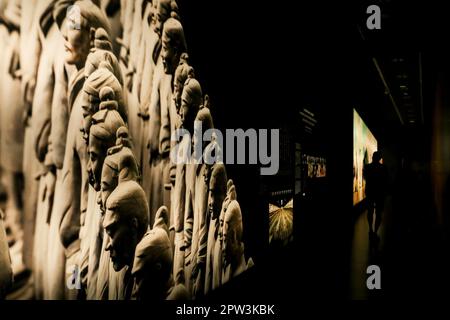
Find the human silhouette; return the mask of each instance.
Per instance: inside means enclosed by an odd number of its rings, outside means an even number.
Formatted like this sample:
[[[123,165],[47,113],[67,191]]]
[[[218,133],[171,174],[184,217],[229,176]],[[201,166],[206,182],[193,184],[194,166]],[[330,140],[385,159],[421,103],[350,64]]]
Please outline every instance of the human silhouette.
[[[372,162],[364,167],[364,177],[366,182],[365,186],[365,190],[368,206],[368,212],[369,234],[370,238],[377,238],[377,233],[382,221],[382,212],[383,212],[387,186],[387,170],[385,166],[382,162],[382,157],[381,152],[377,151],[373,153]],[[373,229],[373,217],[375,213],[375,224]]]

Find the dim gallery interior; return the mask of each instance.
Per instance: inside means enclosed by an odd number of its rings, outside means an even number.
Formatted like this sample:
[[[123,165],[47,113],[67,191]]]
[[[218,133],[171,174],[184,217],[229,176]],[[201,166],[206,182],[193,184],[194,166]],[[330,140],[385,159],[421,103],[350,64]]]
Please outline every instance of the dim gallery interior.
[[[449,131],[450,99],[448,50],[441,43],[449,29],[438,9],[401,2],[375,1],[383,10],[383,27],[374,32],[365,27],[364,4],[359,8],[352,8],[347,25],[328,15],[317,21],[310,19],[305,23],[316,32],[306,40],[312,52],[301,59],[309,62],[301,65],[302,88],[304,92],[299,99],[296,117],[296,148],[299,154],[295,162],[307,173],[296,176],[296,186],[299,192],[294,206],[300,207],[296,220],[298,231],[297,239],[305,262],[300,266],[301,282],[315,296],[341,297],[343,292],[350,299],[369,299],[405,297],[435,297],[444,293],[449,283],[447,259],[450,246],[450,215],[448,199],[450,170]],[[375,151],[379,150],[387,175],[381,225],[375,238],[369,232],[368,212],[371,203],[366,194],[365,170]],[[382,290],[371,290],[367,288],[368,266],[380,266]],[[337,31],[330,27],[335,23]]]

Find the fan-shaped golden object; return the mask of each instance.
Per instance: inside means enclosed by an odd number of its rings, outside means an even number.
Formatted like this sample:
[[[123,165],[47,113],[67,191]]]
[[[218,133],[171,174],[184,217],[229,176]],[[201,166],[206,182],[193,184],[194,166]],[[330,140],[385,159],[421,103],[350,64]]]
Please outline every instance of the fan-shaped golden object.
[[[280,241],[285,244],[291,240],[293,232],[293,200],[290,200],[286,205],[281,208],[273,204],[269,204],[269,244],[273,241]]]

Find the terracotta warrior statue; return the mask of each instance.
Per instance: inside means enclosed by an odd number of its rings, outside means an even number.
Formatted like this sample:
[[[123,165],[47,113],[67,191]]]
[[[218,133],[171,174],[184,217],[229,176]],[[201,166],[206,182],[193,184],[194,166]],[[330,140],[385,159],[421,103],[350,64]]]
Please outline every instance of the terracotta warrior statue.
[[[123,13],[121,15],[121,19],[123,22],[123,32],[122,37],[119,41],[122,46],[122,49],[120,55],[121,61],[121,65],[125,78],[124,93],[126,102],[129,107],[129,113],[128,124],[131,136],[135,142],[133,145],[135,149],[133,150],[139,159],[138,151],[141,145],[140,138],[140,120],[138,115],[139,109],[139,104],[137,96],[132,93],[132,88],[135,81],[134,77],[137,71],[136,69],[138,56],[140,48],[140,44],[142,36],[142,17],[145,0],[137,0],[133,1],[121,1]]]
[[[168,228],[166,222],[168,222],[168,212],[166,207],[162,206],[158,211],[155,217],[155,224],[151,230],[147,232],[137,246],[136,249],[132,272],[135,282],[133,296],[138,300],[164,300],[167,296],[169,289],[173,286],[172,269],[173,256],[168,235]]]
[[[143,9],[141,13],[142,18],[140,30],[141,34],[139,50],[135,52],[137,56],[133,79],[132,92],[137,95],[138,100],[142,106],[149,103],[151,92],[151,86],[154,69],[160,58],[161,46],[161,38],[163,26],[166,20],[173,17],[179,20],[178,11],[178,6],[175,0],[144,0]],[[135,14],[140,12],[138,10]]]
[[[66,160],[67,142],[70,138],[65,138],[68,131],[71,112],[74,108],[75,100],[83,81],[79,73],[70,73],[70,69],[79,69],[83,67],[86,59],[86,48],[81,45],[82,39],[86,39],[85,46],[89,49],[91,41],[89,35],[91,27],[95,28],[99,26],[108,27],[103,25],[101,12],[90,2],[81,2],[77,4],[80,10],[76,12],[79,17],[67,13],[67,8],[74,2],[63,0],[57,2],[53,1],[53,19],[40,19],[44,31],[46,27],[51,26],[45,40],[49,45],[47,53],[41,55],[41,63],[39,69],[33,108],[32,126],[37,128],[34,136],[38,138],[35,144],[38,157],[45,156],[44,160],[45,170],[40,180],[42,199],[38,204],[38,216],[42,216],[44,223],[49,224],[49,230],[42,233],[47,240],[47,257],[45,261],[44,282],[45,286],[44,297],[48,299],[61,299],[64,291],[67,298],[75,298],[79,295],[77,291],[68,289],[65,279],[65,254],[71,257],[66,263],[72,267],[76,265],[70,260],[75,258],[74,251],[64,251],[60,239],[60,226],[63,213],[72,202],[68,200],[65,204],[63,199],[67,194],[67,190],[63,185],[64,161]],[[54,91],[49,90],[49,81],[54,81]],[[46,61],[50,57],[54,57],[54,62]],[[46,103],[46,99],[51,99],[51,104]],[[54,43],[59,45],[55,48],[51,47]],[[77,248],[76,243],[70,248]],[[44,67],[50,63],[50,68]],[[42,90],[37,88],[42,84]],[[41,243],[38,247],[44,247]],[[55,39],[50,38],[51,34]]]
[[[21,58],[22,84],[23,98],[26,106],[24,120],[26,124],[24,146],[24,178],[25,192],[28,196],[24,198],[24,207],[26,220],[25,229],[32,227],[34,232],[33,249],[26,246],[23,249],[33,256],[33,271],[35,295],[36,299],[56,299],[64,297],[64,255],[59,239],[55,220],[50,233],[51,215],[54,201],[55,183],[58,173],[62,166],[64,150],[68,116],[67,93],[67,73],[64,56],[64,40],[58,28],[65,18],[58,19],[58,7],[54,1],[40,1],[35,3],[26,3],[23,19],[32,19],[22,23],[26,31],[22,40],[27,42]],[[54,240],[51,246],[52,253],[48,253],[50,236]],[[26,29],[26,25],[31,23],[30,30]],[[33,234],[28,231],[28,235]]]
[[[189,300],[190,296],[183,283],[175,284],[173,280],[172,271],[173,258],[170,241],[168,235],[168,227],[169,217],[167,208],[163,205],[156,214],[153,228],[146,233],[136,248],[134,263],[132,273],[135,280],[133,294],[133,298],[139,300],[155,301],[166,300]]]
[[[83,115],[83,124],[81,131],[86,144],[89,144],[89,133],[93,121],[92,117],[99,109],[101,100],[100,95],[101,90],[106,87],[110,88],[115,100],[108,103],[116,105],[121,117],[127,113],[127,109],[122,99],[122,87],[119,82],[114,73],[114,69],[108,61],[109,59],[100,61],[103,56],[91,52],[87,59],[86,65],[96,66],[97,64],[99,68],[92,72],[84,82],[82,92],[84,102],[82,107]],[[97,196],[97,191],[90,184],[88,194],[88,201],[85,218],[80,231],[81,247],[81,251],[79,259],[81,279],[81,284],[88,287],[88,298],[94,298],[96,289],[95,276],[97,269],[100,250],[96,244],[97,239],[100,226],[100,214],[98,206],[96,202]],[[93,252],[97,252],[96,256]]]
[[[116,74],[121,70],[116,70],[109,60],[109,55],[97,54],[99,51],[89,54],[86,64],[88,67],[88,72],[85,67],[85,73],[86,81],[83,88],[85,102],[83,106],[83,126],[81,130],[84,138],[87,144],[89,143],[89,130],[92,124],[92,117],[99,109],[99,91],[106,86],[110,87],[114,93],[114,98],[117,102],[117,107],[122,119],[126,122],[128,111],[123,99],[123,88]]]
[[[185,185],[183,229],[184,236],[183,243],[179,250],[184,251],[184,276],[187,289],[191,292],[191,276],[193,263],[191,265],[191,249],[193,233],[192,234],[193,226],[195,199],[195,188],[197,165],[191,161],[191,150],[194,142],[192,138],[190,138],[188,142],[191,148],[189,150],[189,161],[185,166]],[[194,136],[194,122],[199,109],[203,103],[202,90],[199,82],[195,79],[189,77],[186,81],[183,87],[180,110],[180,119],[182,128],[188,131],[190,137]],[[175,221],[178,221],[177,217],[175,215]]]
[[[63,29],[63,35],[66,40],[65,44],[66,52],[66,63],[75,66],[76,70],[69,81],[68,98],[69,107],[71,111],[67,131],[67,137],[63,168],[62,169],[61,194],[57,197],[58,201],[55,214],[59,215],[61,240],[66,250],[66,270],[68,274],[68,278],[73,276],[74,269],[79,272],[80,229],[84,224],[88,202],[88,172],[87,168],[88,158],[88,151],[86,143],[80,130],[83,122],[83,107],[86,103],[82,88],[85,80],[84,68],[86,61],[94,42],[95,30],[99,28],[109,31],[109,23],[104,13],[91,1],[76,1],[72,11],[67,14],[67,27]],[[82,294],[85,290],[77,290]]]
[[[95,199],[98,199],[98,194],[101,190],[101,176],[104,163],[109,148],[115,146],[116,142],[116,135],[119,128],[126,126],[118,111],[118,103],[115,99],[114,90],[106,86],[100,90],[100,96],[101,102],[99,106],[99,111],[93,115],[90,129],[89,144],[88,150],[90,158],[88,166],[89,176],[89,181],[95,192]],[[96,299],[105,298],[106,291],[100,290],[103,292],[101,296],[98,290],[99,286],[104,289],[108,281],[108,268],[109,260],[102,257],[105,252],[101,250],[101,244],[105,242],[103,229],[101,227],[101,208],[97,205],[93,207],[88,205],[87,217],[90,217],[87,235],[89,246],[89,275],[95,274],[96,269],[98,268],[96,280],[88,276],[89,284],[92,285],[96,284]]]
[[[115,94],[112,88],[105,86],[100,90],[100,98],[99,111],[94,114],[92,118],[92,125],[90,128],[89,145],[88,152],[90,157],[88,167],[89,177],[89,181],[96,191],[99,192],[101,187],[100,183],[101,175],[104,159],[106,158],[108,149],[116,145],[116,134],[119,128],[126,126],[118,110],[118,103],[115,99]]]
[[[172,185],[170,221],[171,225],[170,228],[174,233],[173,247],[174,253],[174,265],[173,276],[176,284],[185,283],[184,274],[184,253],[181,249],[184,245],[184,216],[186,188],[186,165],[188,157],[191,155],[191,146],[192,144],[191,137],[193,133],[191,130],[190,134],[183,135],[177,145],[171,144],[171,159],[176,159],[170,163],[175,166],[175,177],[171,177],[171,181]],[[194,78],[194,71],[187,61],[188,59],[187,54],[183,54],[175,73],[174,84],[173,104],[177,111],[176,124],[176,128],[187,128],[192,130],[193,126],[185,121],[193,122],[195,114],[198,112],[199,104],[195,104],[193,108],[185,109],[189,114],[183,117],[183,123],[178,113],[181,106],[181,97],[186,80],[190,77]],[[176,137],[172,137],[172,144]]]
[[[244,253],[243,232],[242,213],[239,204],[236,200],[232,200],[229,204],[224,214],[223,230],[222,232],[223,242],[222,246],[223,266],[222,284],[237,276],[249,268],[253,266],[253,261],[251,258],[246,262]]]
[[[109,252],[114,271],[118,272],[125,268],[125,274],[121,285],[117,294],[117,298],[123,300],[128,300],[131,296],[133,285],[133,279],[131,275],[136,246],[143,237],[148,228],[148,206],[145,193],[140,185],[134,181],[127,181],[119,184],[115,190],[111,193],[106,203],[106,211],[103,222],[103,227],[106,233],[107,244],[105,250]]]
[[[195,163],[189,166],[194,167],[195,178],[194,193],[190,195],[192,197],[186,199],[187,203],[192,202],[192,207],[185,207],[188,209],[185,213],[187,217],[191,216],[190,220],[193,224],[185,224],[185,233],[192,234],[190,245],[187,249],[188,255],[185,255],[186,277],[186,281],[191,284],[187,286],[189,287],[194,299],[204,295],[205,273],[206,266],[207,246],[209,224],[208,209],[208,191],[211,165],[207,163],[203,157],[203,152],[212,142],[205,140],[201,148],[197,148],[200,141],[197,140],[197,135],[194,133],[193,141],[194,157],[193,161],[198,160],[202,160],[200,164]],[[201,126],[204,131],[214,128],[211,114],[208,107],[202,107],[197,114],[195,121],[194,130],[196,132]]]
[[[177,138],[174,134],[176,130],[182,127],[182,123],[180,115],[181,102],[182,94],[185,82],[189,78],[195,78],[195,73],[193,67],[189,65],[189,57],[187,53],[183,53],[180,58],[179,64],[175,72],[174,80],[173,85],[173,95],[170,107],[171,129],[171,143],[170,147],[171,151],[174,149],[176,144],[178,143]],[[170,179],[173,187],[175,183],[176,168],[176,164],[171,160],[170,171]],[[197,112],[198,110],[194,111]]]
[[[112,193],[119,183],[127,181],[138,181],[139,174],[137,162],[131,150],[131,143],[128,128],[124,127],[120,127],[117,131],[116,136],[117,136],[116,145],[108,150],[108,154],[104,161],[102,170],[100,196],[97,200],[103,215],[106,210],[106,202],[110,194]]]
[[[95,29],[94,49],[93,47],[87,59],[84,70],[86,79],[95,71],[99,68],[99,64],[103,61],[106,61],[112,66],[113,72],[120,84],[123,86],[123,77],[119,62],[117,58],[112,51],[112,43],[110,38],[107,32],[102,28]]]
[[[116,145],[108,150],[108,155],[105,159],[102,171],[101,186],[101,190],[97,201],[101,209],[102,216],[106,210],[106,202],[109,196],[120,183],[127,181],[138,181],[139,175],[136,159],[131,149],[131,144],[127,127],[122,127],[117,130],[117,136]],[[112,268],[109,255],[105,250],[106,241],[103,241],[103,248],[101,256],[100,266],[104,273],[109,274],[107,281],[98,281],[97,291],[98,291],[97,297],[101,298],[118,299],[119,289],[126,274],[125,270],[116,273]],[[103,240],[107,237],[103,234]],[[100,279],[106,279],[103,275]]]
[[[220,225],[220,215],[227,193],[227,176],[225,166],[222,164],[214,164],[209,183],[208,208],[210,221],[207,242],[207,251],[205,275],[205,294],[206,294],[220,286],[222,270],[221,267],[221,246],[219,237]]]
[[[146,143],[149,138],[149,108],[152,90],[154,73],[157,63],[160,58],[161,46],[161,33],[164,22],[170,17],[171,12],[177,11],[175,0],[160,0],[153,3],[148,3],[145,10],[142,29],[142,36],[140,50],[138,57],[136,72],[134,78],[132,94],[138,99],[139,105],[140,126],[139,132],[140,136],[136,141],[141,147],[135,155],[139,157],[144,177],[149,174],[149,156]]]
[[[149,111],[149,152],[150,174],[144,177],[143,183],[144,189],[150,194],[150,223],[153,223],[155,213],[161,205],[165,205],[170,209],[170,192],[166,192],[165,186],[170,184],[170,146],[171,130],[170,107],[172,103],[173,94],[173,76],[178,65],[182,53],[186,52],[186,46],[183,28],[180,22],[174,18],[169,18],[164,24],[162,34],[162,41],[161,58],[155,68],[153,80]]]
[[[39,34],[40,18],[45,8],[41,1],[34,0],[30,1],[24,0],[20,0],[21,11],[20,28],[20,65],[21,87],[21,95],[24,106],[24,113],[22,117],[24,124],[24,131],[23,172],[25,172],[23,179],[24,188],[23,192],[29,196],[23,198],[23,225],[24,233],[23,256],[24,263],[27,268],[35,270],[33,265],[34,239],[34,234],[36,223],[36,213],[39,183],[34,177],[40,172],[40,164],[34,155],[33,138],[31,123],[32,108],[37,78],[37,73],[42,49]],[[36,277],[34,277],[35,282],[36,284]]]
[[[1,98],[0,105],[0,165],[2,169],[1,176],[1,183],[6,194],[5,213],[5,223],[11,231],[11,234],[14,239],[16,247],[20,247],[23,242],[23,219],[21,178],[22,171],[24,144],[24,132],[25,130],[23,120],[24,104],[21,98],[20,59],[20,23],[21,19],[20,0],[10,0],[0,4],[0,41],[2,45],[2,49],[0,67],[0,94]],[[14,269],[23,271],[24,267],[23,262],[18,259]]]

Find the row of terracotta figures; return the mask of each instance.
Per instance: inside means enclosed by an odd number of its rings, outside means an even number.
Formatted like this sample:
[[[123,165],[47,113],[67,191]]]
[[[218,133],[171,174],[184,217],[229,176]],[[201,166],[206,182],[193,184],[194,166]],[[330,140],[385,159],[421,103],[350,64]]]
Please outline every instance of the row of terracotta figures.
[[[202,297],[245,270],[253,261],[244,257],[242,214],[232,180],[228,179],[225,166],[219,160],[214,163],[173,161],[186,156],[201,142],[203,150],[218,154],[221,148],[214,140],[205,142],[193,140],[194,124],[202,123],[203,131],[214,127],[208,100],[189,62],[187,46],[176,2],[172,0],[134,1],[4,0],[0,2],[1,83],[1,148],[2,180],[7,192],[6,219],[17,238],[23,239],[23,262],[32,269],[35,299],[194,299]],[[181,127],[185,132],[178,140],[172,139]],[[23,173],[24,190],[20,189],[20,173]]]

